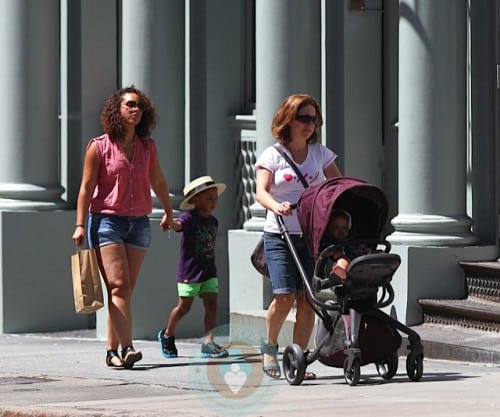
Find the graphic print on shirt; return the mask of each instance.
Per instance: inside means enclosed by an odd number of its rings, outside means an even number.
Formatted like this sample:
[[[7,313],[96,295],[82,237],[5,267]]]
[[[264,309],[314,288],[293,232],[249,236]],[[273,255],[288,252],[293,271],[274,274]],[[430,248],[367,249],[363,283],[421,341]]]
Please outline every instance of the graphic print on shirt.
[[[283,175],[284,180],[287,182],[296,181],[294,182],[299,183],[301,182],[297,175],[295,173],[291,173],[285,172]],[[311,184],[318,178],[320,174],[318,170],[314,175],[310,175],[309,173],[303,173],[303,175],[306,180],[309,184]]]
[[[196,231],[196,257],[200,263],[204,263],[208,262],[214,257],[215,241],[215,234],[213,228],[205,225],[201,225]]]

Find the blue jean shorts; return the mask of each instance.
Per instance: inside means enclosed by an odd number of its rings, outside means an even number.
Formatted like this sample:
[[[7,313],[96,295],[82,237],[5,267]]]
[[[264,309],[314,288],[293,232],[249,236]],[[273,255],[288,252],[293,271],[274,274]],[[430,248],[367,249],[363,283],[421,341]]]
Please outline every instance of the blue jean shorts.
[[[286,242],[280,234],[264,232],[264,246],[270,277],[274,294],[293,294],[300,290],[304,289],[303,280],[298,269]],[[295,249],[306,274],[306,279],[311,279],[314,269],[314,262],[308,251],[305,241],[301,235],[291,235],[292,242]]]
[[[134,217],[102,214],[98,213],[89,213],[88,230],[88,239],[90,248],[100,247],[115,243],[123,243],[130,246],[141,249],[149,249],[151,242],[151,230],[149,216]]]

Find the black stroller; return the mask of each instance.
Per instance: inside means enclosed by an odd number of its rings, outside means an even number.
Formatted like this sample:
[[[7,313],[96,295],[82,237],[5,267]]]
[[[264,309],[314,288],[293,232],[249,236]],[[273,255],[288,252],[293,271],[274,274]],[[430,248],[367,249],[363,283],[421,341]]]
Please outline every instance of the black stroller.
[[[297,265],[304,283],[306,296],[317,317],[314,337],[315,351],[305,353],[296,343],[286,346],[283,356],[283,371],[290,385],[299,385],[303,381],[307,366],[317,360],[328,366],[343,368],[346,382],[353,387],[359,382],[361,366],[371,363],[375,364],[379,375],[388,380],[396,374],[399,360],[398,353],[402,339],[398,331],[407,335],[409,340],[406,368],[409,379],[416,382],[421,379],[423,372],[423,349],[419,335],[409,328],[380,310],[391,304],[394,298],[394,292],[390,282],[400,263],[400,256],[390,253],[391,244],[380,237],[388,216],[386,196],[380,189],[359,179],[348,177],[337,177],[305,190],[297,205],[298,216],[309,250],[315,261],[314,277],[309,278],[302,266],[281,216],[277,216],[284,237]],[[354,258],[347,268],[347,277],[344,281],[327,274],[325,266],[330,259],[333,246],[324,246],[324,236],[330,215],[333,209],[343,209],[351,215],[352,223],[349,239],[343,243],[355,247],[364,246],[378,251]]]

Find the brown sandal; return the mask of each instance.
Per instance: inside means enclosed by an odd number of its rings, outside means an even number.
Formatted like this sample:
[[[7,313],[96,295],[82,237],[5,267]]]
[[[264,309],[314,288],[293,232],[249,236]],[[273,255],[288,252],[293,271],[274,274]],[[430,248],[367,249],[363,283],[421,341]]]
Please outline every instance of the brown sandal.
[[[121,368],[125,365],[124,364],[122,360],[118,354],[117,350],[111,349],[106,351],[106,364],[108,367]]]
[[[317,377],[315,373],[311,372],[305,372],[304,379],[305,380],[313,380],[317,379]]]

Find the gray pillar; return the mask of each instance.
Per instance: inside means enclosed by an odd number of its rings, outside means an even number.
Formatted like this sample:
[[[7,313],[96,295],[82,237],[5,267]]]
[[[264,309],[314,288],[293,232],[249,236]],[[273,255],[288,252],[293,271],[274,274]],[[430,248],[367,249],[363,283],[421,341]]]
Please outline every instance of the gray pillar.
[[[271,133],[272,118],[282,100],[291,94],[298,93],[306,93],[315,97],[317,101],[321,104],[321,0],[315,0],[306,2],[299,0],[256,0],[256,110],[257,122],[256,126],[257,138],[256,150],[258,155],[268,146],[276,143]],[[266,211],[256,202],[251,209],[253,217],[244,224],[245,230],[261,230],[263,225],[263,217]]]
[[[391,243],[421,246],[459,246],[473,244],[476,240],[471,231],[471,220],[465,215],[466,189],[466,58],[467,43],[466,10],[466,0],[446,1],[422,0],[400,0],[399,63],[399,215],[391,221],[396,230],[390,237]]]
[[[301,0],[256,0],[256,104],[257,126],[257,150],[259,154],[269,145],[275,143],[275,139],[271,136],[271,128],[272,118],[282,100],[287,96],[294,93],[307,93],[312,95],[321,103],[321,5],[320,0],[305,1]]]
[[[185,119],[186,127],[186,169],[185,173],[186,181],[207,174],[207,163],[208,141],[207,132],[208,128],[207,121],[207,75],[208,71],[207,62],[207,1],[186,0],[186,41],[185,45],[186,55],[186,79],[185,83],[186,115]]]
[[[0,89],[5,98],[0,115],[0,123],[4,130],[0,155],[0,209],[10,209],[49,210],[62,207],[64,203],[60,197],[63,191],[59,177],[59,121],[58,117],[59,71],[59,1],[0,0],[0,36],[3,60],[0,70]]]
[[[133,84],[146,93],[155,103],[159,116],[159,122],[153,134],[159,151],[160,164],[169,183],[171,191],[175,196],[172,201],[181,200],[184,183],[184,139],[185,135],[184,122],[185,97],[184,80],[185,55],[184,50],[184,0],[123,0],[121,36],[122,40],[121,55],[121,86]]]

